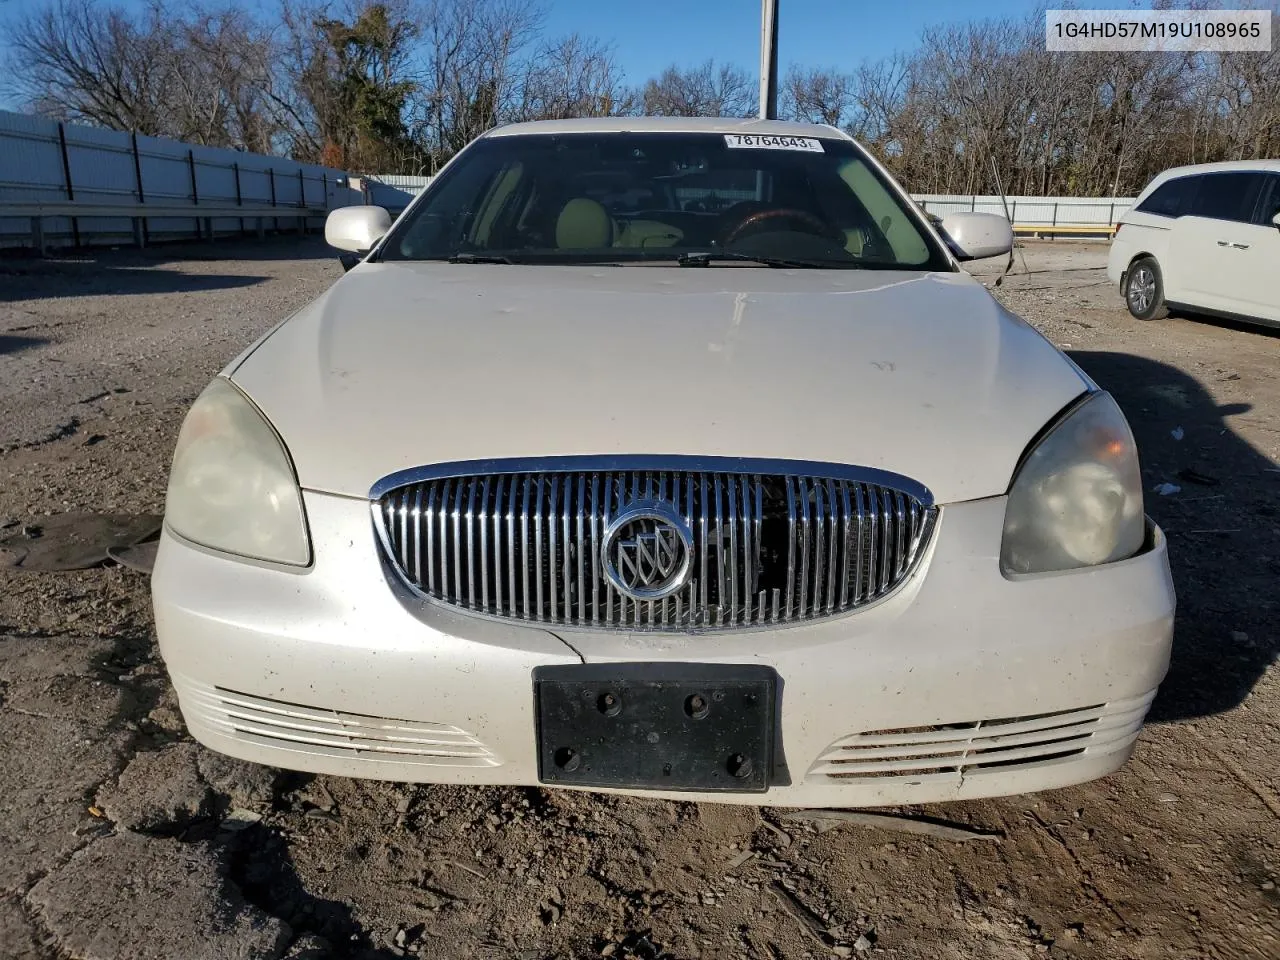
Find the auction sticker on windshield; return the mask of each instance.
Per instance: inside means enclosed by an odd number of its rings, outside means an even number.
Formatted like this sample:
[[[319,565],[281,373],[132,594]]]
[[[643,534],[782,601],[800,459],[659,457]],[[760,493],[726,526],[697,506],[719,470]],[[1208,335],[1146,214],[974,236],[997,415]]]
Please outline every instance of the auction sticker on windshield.
[[[813,138],[771,135],[745,134],[725,134],[725,141],[728,148],[796,150],[807,152],[825,152],[820,140]]]

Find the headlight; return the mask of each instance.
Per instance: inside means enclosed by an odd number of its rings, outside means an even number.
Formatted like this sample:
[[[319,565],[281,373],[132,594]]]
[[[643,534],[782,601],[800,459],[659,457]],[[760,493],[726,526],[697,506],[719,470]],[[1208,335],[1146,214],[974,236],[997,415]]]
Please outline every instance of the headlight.
[[[226,379],[218,378],[197,398],[180,431],[169,480],[165,517],[166,523],[182,537],[214,549],[253,558],[303,566],[310,562],[310,546],[299,488],[288,453],[278,435],[248,399]]]
[[[1034,573],[1092,566],[1126,558],[1141,550],[1145,535],[1142,487],[1135,441],[1122,413],[1110,394],[1100,392],[1090,395],[1048,431],[1022,463],[1014,479],[1007,502],[1001,554],[1002,569],[1011,573]]]

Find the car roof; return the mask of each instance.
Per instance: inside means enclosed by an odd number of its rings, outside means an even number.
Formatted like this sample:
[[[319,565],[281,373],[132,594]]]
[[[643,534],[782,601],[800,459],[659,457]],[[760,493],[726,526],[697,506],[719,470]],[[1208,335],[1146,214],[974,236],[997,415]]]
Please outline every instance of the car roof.
[[[796,136],[847,140],[851,138],[833,126],[753,118],[683,117],[605,117],[534,121],[508,125],[488,131],[485,137],[498,137],[541,134],[660,133],[706,133]]]
[[[1186,175],[1190,174],[1212,172],[1239,171],[1267,171],[1280,172],[1280,159],[1255,159],[1249,160],[1224,161],[1176,167],[1162,172],[1162,176]]]
[[[1143,196],[1169,180],[1180,177],[1213,172],[1248,171],[1263,171],[1280,173],[1280,159],[1258,159],[1250,160],[1225,161],[1176,167],[1165,170],[1155,176],[1142,192]]]

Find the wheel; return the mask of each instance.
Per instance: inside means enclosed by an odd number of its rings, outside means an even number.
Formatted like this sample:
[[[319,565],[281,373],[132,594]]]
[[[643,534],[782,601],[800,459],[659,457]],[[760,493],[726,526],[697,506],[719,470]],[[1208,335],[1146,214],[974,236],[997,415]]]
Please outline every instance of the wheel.
[[[1160,269],[1154,258],[1144,257],[1132,264],[1126,276],[1124,293],[1127,306],[1132,316],[1145,321],[1162,318],[1167,315],[1167,308],[1164,302],[1163,280]]]

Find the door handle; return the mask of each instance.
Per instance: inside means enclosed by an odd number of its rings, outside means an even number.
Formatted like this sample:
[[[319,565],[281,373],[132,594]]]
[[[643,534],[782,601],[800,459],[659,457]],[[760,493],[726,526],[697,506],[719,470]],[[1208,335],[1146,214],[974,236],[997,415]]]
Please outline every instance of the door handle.
[[[1250,246],[1249,244],[1236,242],[1232,242],[1230,245],[1235,249],[1244,250],[1248,249]]]
[[[1216,242],[1218,246],[1223,247],[1227,247],[1231,246],[1231,242],[1224,240],[1217,240]]]

